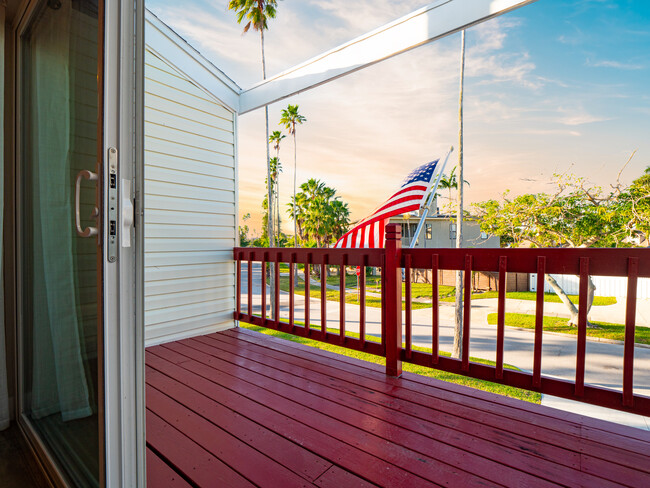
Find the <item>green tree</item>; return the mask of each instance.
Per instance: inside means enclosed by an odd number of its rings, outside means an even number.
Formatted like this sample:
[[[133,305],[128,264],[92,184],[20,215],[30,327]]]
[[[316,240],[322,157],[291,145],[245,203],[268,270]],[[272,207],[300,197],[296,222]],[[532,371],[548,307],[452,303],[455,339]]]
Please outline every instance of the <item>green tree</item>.
[[[251,240],[248,235],[249,231],[249,227],[246,223],[251,217],[250,213],[246,213],[242,218],[243,223],[244,221],[244,226],[239,226],[239,247],[246,247],[250,244]]]
[[[243,33],[248,32],[251,28],[260,33],[262,67],[263,79],[266,79],[266,69],[264,35],[264,31],[268,29],[268,19],[276,18],[277,0],[231,0],[228,5],[229,10],[235,11],[236,19],[239,24],[245,23]],[[268,185],[267,202],[271,215],[273,215],[273,208],[272,185]],[[273,219],[267,219],[267,232],[270,237],[269,241],[272,246],[274,233],[273,224]],[[266,164],[267,168],[267,181],[271,180],[270,154],[268,143],[266,144],[267,152]],[[269,125],[268,106],[265,107],[266,135],[265,141],[269,141]]]
[[[600,187],[589,184],[587,180],[571,174],[555,174],[553,179],[557,189],[553,194],[542,193],[521,195],[511,199],[506,191],[501,201],[490,200],[474,205],[482,231],[502,237],[502,244],[517,246],[524,243],[537,247],[629,247],[645,226],[647,232],[647,222],[633,212],[633,203],[648,202],[648,190],[643,199],[642,188],[637,194],[619,184],[606,191]],[[571,315],[570,324],[577,325],[578,310],[553,277],[547,274],[545,279],[568,308]],[[592,305],[595,288],[590,276],[588,312]]]
[[[296,201],[297,179],[297,154],[296,131],[296,125],[302,125],[307,119],[299,113],[299,106],[289,104],[287,108],[282,110],[281,115],[281,119],[279,124],[284,126],[288,130],[290,135],[293,135],[294,145],[294,178],[293,201]],[[295,213],[296,208],[294,205],[294,213],[293,217],[294,223],[294,241],[296,248],[298,245],[297,217]]]
[[[349,224],[349,209],[347,203],[342,202],[336,194],[336,190],[325,185],[322,181],[312,178],[300,186],[301,191],[297,193],[295,199],[289,205],[289,211],[296,216],[296,221],[299,227],[297,232],[302,242],[314,241],[317,247],[325,247],[338,239],[347,231]]]

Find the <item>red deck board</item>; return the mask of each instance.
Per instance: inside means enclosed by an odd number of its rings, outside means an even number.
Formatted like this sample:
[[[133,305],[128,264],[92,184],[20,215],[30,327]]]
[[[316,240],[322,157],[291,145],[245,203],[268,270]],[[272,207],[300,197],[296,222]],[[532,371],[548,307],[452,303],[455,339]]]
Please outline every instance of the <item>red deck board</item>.
[[[388,441],[419,453],[432,459],[438,459],[458,469],[462,469],[471,464],[484,476],[495,482],[509,481],[523,484],[534,481],[543,486],[542,480],[532,479],[530,475],[502,466],[453,446],[453,441],[470,441],[470,439],[460,435],[448,444],[441,443],[436,436],[426,436],[417,432],[417,427],[411,423],[412,431],[394,423],[390,423],[379,414],[374,417],[364,412],[372,409],[372,403],[368,402],[357,410],[347,406],[354,397],[345,398],[339,403],[329,400],[331,393],[325,388],[319,389],[317,383],[310,383],[294,376],[292,386],[285,385],[283,381],[291,381],[291,376],[276,370],[277,383],[270,377],[263,379],[258,379],[256,383],[285,396],[306,407],[311,408],[331,417],[342,421],[352,427],[358,427]],[[492,446],[489,455],[496,453],[505,459],[509,453],[507,448],[504,454],[495,450],[496,446]],[[226,351],[216,353],[221,357],[228,355]],[[556,465],[547,465],[547,469],[552,470]],[[309,392],[313,387],[317,394]],[[196,356],[197,360],[201,361],[200,357]],[[388,415],[392,412],[384,411]],[[540,474],[545,472],[541,469]]]
[[[404,374],[400,379],[386,377],[383,367],[244,330],[237,329],[147,349],[148,417],[148,443],[154,456],[148,480],[164,479],[180,472],[197,486],[214,486],[215,476],[235,476],[234,481],[215,486],[246,486],[247,479],[260,486],[278,486],[279,474],[295,473],[290,478],[300,484],[322,486],[466,486],[470,485],[539,486],[554,484],[566,486],[650,486],[650,436],[626,428],[415,375]],[[271,469],[277,478],[251,473],[261,464],[253,459],[266,460],[264,469]],[[213,440],[212,432],[221,432],[221,443]],[[224,446],[233,447],[233,451],[224,454]]]
[[[355,375],[355,384],[371,388],[380,388],[388,382],[391,386],[383,391],[395,398],[383,404],[388,407],[401,409],[415,415],[423,415],[422,407],[436,409],[438,415],[450,412],[473,421],[515,434],[524,434],[528,438],[589,454],[605,461],[602,469],[612,476],[609,461],[638,470],[650,472],[650,465],[642,447],[650,444],[650,435],[635,429],[592,419],[585,420],[585,426],[580,423],[585,417],[519,401],[433,379],[411,374],[404,379],[388,378],[371,363],[352,362],[349,357],[337,362],[334,354],[304,346],[275,339],[267,343],[266,337],[244,330],[234,332],[229,330],[217,339],[228,340],[224,337],[239,333],[240,340],[249,341],[262,346],[271,354],[276,350],[299,361],[308,368],[324,371],[330,376],[340,377],[339,369]],[[507,423],[502,422],[504,418],[508,419]],[[426,419],[431,415],[424,413]]]
[[[147,384],[152,386],[191,409],[196,413],[216,424],[233,436],[237,437],[267,456],[273,456],[277,462],[308,480],[313,481],[327,471],[333,465],[318,456],[259,425],[236,412],[212,400],[184,384],[148,367],[146,372]]]
[[[163,460],[156,455],[151,449],[147,448],[146,454],[147,472],[147,485],[152,488],[162,487],[169,488],[191,488],[191,485],[180,475],[175,471]]]
[[[229,434],[206,419],[196,414],[151,386],[147,386],[146,394],[150,405],[149,409],[169,424],[177,428],[182,428],[184,433],[204,449],[241,474],[245,472],[244,476],[256,485],[267,483],[277,486],[290,487],[305,487],[311,484],[305,479],[233,436]],[[256,465],[256,470],[246,470],[249,464]]]
[[[245,394],[240,394],[216,384],[201,376],[170,363],[153,354],[148,354],[147,363],[151,367],[183,382],[195,390],[203,392],[212,399],[253,417],[275,432],[330,460],[331,462],[379,485],[389,483],[395,486],[401,486],[407,483],[411,486],[431,486],[424,481],[364,451],[332,438],[308,425],[303,424],[290,417],[285,413],[277,412],[267,406],[254,401]]]
[[[177,471],[182,472],[187,479],[191,479],[198,486],[210,487],[214,486],[243,487],[253,487],[254,485],[227,466],[214,456],[203,449],[185,435],[167,423],[148,409],[146,419],[147,444],[154,450],[160,453]]]
[[[400,468],[424,479],[435,477],[454,486],[484,484],[478,477],[454,468],[413,450],[384,439],[380,436],[349,424],[336,418],[320,414],[318,403],[309,408],[299,402],[305,398],[297,389],[269,379],[240,367],[233,365],[215,357],[204,354],[179,342],[175,342],[166,346],[178,352],[184,351],[196,360],[181,364],[183,367],[209,378],[217,376],[223,381],[228,382],[232,376],[238,381],[246,381],[252,386],[247,390],[250,398],[267,405],[279,412],[285,412],[303,423],[312,425],[323,433],[359,448],[363,448],[371,454],[375,455]],[[342,409],[338,412],[342,415],[347,413]],[[297,402],[293,395],[300,397]]]
[[[328,413],[329,400],[357,409],[357,416],[348,414],[349,422],[359,426],[369,422],[368,430],[372,431],[383,427],[382,436],[389,440],[403,444],[430,455],[436,454],[437,458],[457,467],[462,467],[471,464],[484,475],[497,482],[503,477],[512,482],[518,480],[525,485],[527,477],[509,468],[518,469],[546,479],[568,479],[579,477],[581,481],[603,481],[583,475],[578,475],[574,469],[580,466],[580,454],[551,446],[547,446],[537,441],[514,435],[504,436],[496,429],[490,429],[486,434],[472,422],[466,420],[454,430],[447,428],[444,424],[434,425],[421,419],[414,419],[398,410],[389,410],[374,403],[381,394],[377,392],[365,396],[354,383],[356,377],[351,376],[344,385],[345,391],[355,391],[355,396],[329,388],[331,378],[327,375],[314,372],[307,375],[298,375],[295,371],[289,379],[283,370],[294,371],[295,366],[273,358],[239,348],[240,354],[258,363],[254,369],[275,378],[280,382],[292,379],[293,386],[315,394],[322,413]],[[228,343],[221,343],[213,338],[203,337],[183,342],[189,345],[194,343],[223,345],[223,350],[198,349],[225,359],[233,357],[227,349]],[[485,458],[468,461],[466,453],[458,453],[455,446],[472,444],[472,452]],[[605,462],[609,479],[615,481],[621,474],[627,474],[625,469]],[[408,429],[412,432],[403,432],[398,429],[386,427],[385,422]],[[342,414],[332,411],[329,415],[344,419]],[[500,445],[490,441],[493,436],[502,441]],[[501,466],[491,462],[485,460],[499,461]],[[426,434],[419,437],[413,433]],[[542,480],[537,480],[537,484],[542,484]]]

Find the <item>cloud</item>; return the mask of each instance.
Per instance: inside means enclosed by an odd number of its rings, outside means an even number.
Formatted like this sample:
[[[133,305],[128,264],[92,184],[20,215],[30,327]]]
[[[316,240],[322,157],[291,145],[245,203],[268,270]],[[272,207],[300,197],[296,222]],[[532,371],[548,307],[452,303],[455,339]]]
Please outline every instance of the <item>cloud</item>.
[[[579,137],[582,135],[580,131],[557,129],[527,129],[520,132],[523,134],[542,136],[556,136],[554,135],[563,136]]]
[[[625,70],[641,70],[645,69],[645,66],[640,64],[626,63],[621,62],[613,60],[608,60],[592,61],[588,58],[585,65],[590,67],[605,68],[611,68]]]

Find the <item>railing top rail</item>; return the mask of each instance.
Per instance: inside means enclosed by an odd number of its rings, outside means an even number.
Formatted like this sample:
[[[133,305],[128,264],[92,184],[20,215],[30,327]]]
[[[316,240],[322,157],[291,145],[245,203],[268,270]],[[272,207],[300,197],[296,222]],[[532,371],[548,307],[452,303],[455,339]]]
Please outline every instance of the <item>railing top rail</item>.
[[[545,257],[547,264],[546,273],[579,275],[580,271],[580,258],[589,258],[590,275],[599,276],[612,276],[627,277],[630,258],[638,259],[638,277],[646,278],[650,276],[650,249],[644,248],[546,248],[524,249],[494,248],[487,249],[479,248],[450,249],[445,248],[401,249],[403,268],[405,255],[411,256],[411,268],[430,268],[432,255],[439,255],[439,269],[447,269],[451,270],[464,269],[466,255],[472,256],[472,271],[498,271],[500,257],[507,257],[507,272],[516,272],[535,273],[537,268],[537,257]],[[364,266],[364,257],[366,266],[380,267],[384,249],[342,249],[320,248],[234,248],[235,259],[250,259],[254,261],[274,261],[289,262],[293,254],[296,262],[300,263],[340,265],[345,258],[347,266]]]

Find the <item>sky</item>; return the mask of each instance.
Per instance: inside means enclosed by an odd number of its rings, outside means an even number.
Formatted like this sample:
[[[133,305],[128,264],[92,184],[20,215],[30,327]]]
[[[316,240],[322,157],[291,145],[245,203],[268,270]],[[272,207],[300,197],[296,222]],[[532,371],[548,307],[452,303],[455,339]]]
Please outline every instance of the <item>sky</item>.
[[[467,29],[464,100],[464,161],[467,204],[500,197],[508,189],[512,195],[554,191],[551,181],[554,173],[570,171],[608,189],[633,151],[637,151],[620,178],[627,185],[650,165],[650,3],[646,0],[539,0],[535,3]],[[363,218],[395,191],[412,168],[445,155],[450,146],[458,147],[458,108],[461,36],[457,33],[270,106],[270,131],[278,130],[281,110],[294,103],[308,120],[297,130],[297,185],[313,177],[322,180],[349,204],[352,220]],[[425,0],[282,0],[265,36],[267,74],[271,76],[430,3]],[[244,89],[262,80],[259,33],[243,34],[225,0],[203,1],[147,0],[146,6]],[[252,214],[247,224],[260,233],[266,161],[264,113],[263,108],[239,117],[239,214]],[[280,202],[285,213],[293,191],[293,140],[287,136],[281,147]],[[282,230],[292,234],[293,224],[286,212]],[[457,164],[458,151],[452,154],[447,170]]]

